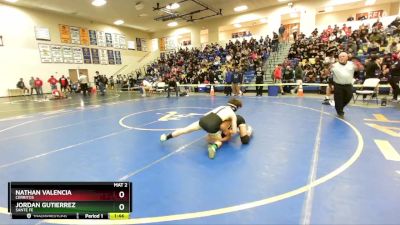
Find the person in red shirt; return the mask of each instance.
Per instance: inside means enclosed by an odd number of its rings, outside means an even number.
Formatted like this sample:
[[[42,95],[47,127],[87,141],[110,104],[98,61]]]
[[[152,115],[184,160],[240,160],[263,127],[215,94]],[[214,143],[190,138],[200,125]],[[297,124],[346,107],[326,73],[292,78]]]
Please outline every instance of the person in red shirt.
[[[49,82],[51,86],[51,90],[57,89],[57,80],[53,75],[48,79],[48,84]]]
[[[63,74],[62,76],[59,80],[60,86],[61,91],[65,92],[68,88],[69,86],[67,85],[69,85],[68,81]]]
[[[43,84],[42,79],[41,81],[39,77],[37,77],[34,83],[35,87],[35,88],[37,95],[43,95],[42,86]]]

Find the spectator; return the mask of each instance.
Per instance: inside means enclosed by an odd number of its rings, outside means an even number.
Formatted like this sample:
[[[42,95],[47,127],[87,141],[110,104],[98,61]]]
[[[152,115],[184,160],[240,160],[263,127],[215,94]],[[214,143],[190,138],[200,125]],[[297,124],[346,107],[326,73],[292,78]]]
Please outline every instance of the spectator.
[[[392,101],[397,102],[398,102],[398,96],[400,92],[399,84],[400,80],[400,61],[399,59],[391,66],[390,71],[391,77],[389,82],[393,90],[393,97]]]
[[[284,94],[283,88],[281,84],[282,84],[282,65],[280,64],[278,64],[274,70],[273,74],[274,78],[274,83],[275,83],[279,84],[280,90],[280,92],[283,96]]]
[[[66,92],[69,88],[69,84],[68,81],[64,76],[63,74],[62,76],[59,80],[60,86],[60,88],[62,92]]]
[[[30,90],[30,94],[33,95],[33,90],[35,89],[36,91],[35,86],[35,81],[34,77],[31,77],[30,81],[29,79]]]
[[[16,86],[20,89],[23,90],[23,94],[25,95],[25,91],[28,95],[29,93],[29,91],[26,87],[24,83],[23,78],[19,78],[21,79],[19,80]]]
[[[57,88],[57,79],[52,75],[48,80],[49,85],[50,83],[51,89],[52,90],[58,89]]]
[[[84,96],[86,96],[86,92],[88,91],[88,86],[89,82],[88,78],[85,74],[81,74],[79,77],[79,82],[81,90],[82,91]],[[90,91],[88,93],[90,96]]]
[[[42,96],[43,94],[42,85],[43,87],[43,81],[38,77],[37,77],[34,84],[35,86],[36,94]]]

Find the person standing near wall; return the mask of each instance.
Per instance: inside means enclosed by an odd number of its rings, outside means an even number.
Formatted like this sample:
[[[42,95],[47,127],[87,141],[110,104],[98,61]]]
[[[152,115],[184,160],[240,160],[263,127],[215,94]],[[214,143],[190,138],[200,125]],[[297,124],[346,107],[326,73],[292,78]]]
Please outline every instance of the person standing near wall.
[[[37,95],[41,95],[41,96],[43,95],[42,84],[43,86],[43,81],[38,77],[37,77],[34,83],[36,92]]]
[[[338,117],[343,118],[344,116],[344,108],[350,101],[353,95],[353,84],[352,86],[354,73],[356,71],[362,70],[364,68],[360,62],[354,62],[348,61],[348,54],[345,52],[341,52],[339,55],[339,61],[333,64],[331,70],[333,74],[334,89],[335,89],[334,95],[335,107]]]
[[[88,82],[89,84],[88,77],[86,75],[82,74],[79,76],[79,80],[81,91],[82,91],[84,96],[86,96],[86,93],[88,89]],[[89,94],[90,96],[90,93]]]
[[[57,79],[52,75],[48,80],[49,85],[50,83],[51,89],[52,90],[58,89],[57,88]]]
[[[35,86],[35,81],[34,77],[31,77],[30,81],[29,79],[30,90],[30,94],[33,95],[33,90],[35,89],[36,91]]]
[[[61,91],[66,92],[68,88],[68,81],[63,74],[62,76],[59,80],[60,86]]]
[[[264,82],[264,73],[261,69],[261,67],[257,67],[256,72],[256,84],[263,84]],[[256,96],[262,96],[263,86],[256,86],[256,94],[257,92]]]
[[[391,76],[390,81],[389,81],[391,86],[393,89],[393,97],[392,101],[394,102],[398,102],[398,95],[400,91],[399,85],[400,79],[400,59],[396,59],[398,60],[394,63],[393,64],[390,70]]]

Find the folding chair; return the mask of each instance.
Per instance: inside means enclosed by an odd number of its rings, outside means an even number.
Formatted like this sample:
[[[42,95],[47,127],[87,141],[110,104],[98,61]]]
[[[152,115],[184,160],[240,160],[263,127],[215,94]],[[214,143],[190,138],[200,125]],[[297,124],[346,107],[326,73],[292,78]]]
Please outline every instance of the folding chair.
[[[165,92],[166,90],[166,83],[164,82],[158,82],[156,88],[156,92],[160,94]]]
[[[365,80],[362,86],[361,90],[356,90],[355,95],[356,95],[355,99],[353,94],[353,98],[354,104],[358,98],[359,94],[360,95],[366,96],[371,95],[371,101],[374,97],[375,96],[377,104],[379,104],[378,95],[378,87],[380,80],[381,79],[375,78],[369,78]],[[363,100],[364,102],[364,97]],[[368,100],[367,103],[368,105]]]

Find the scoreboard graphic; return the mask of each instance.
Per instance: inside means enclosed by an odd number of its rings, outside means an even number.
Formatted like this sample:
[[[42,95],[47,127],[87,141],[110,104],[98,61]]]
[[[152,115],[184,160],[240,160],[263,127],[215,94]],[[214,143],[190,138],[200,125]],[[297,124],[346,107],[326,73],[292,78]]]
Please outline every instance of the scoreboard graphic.
[[[132,182],[8,182],[8,210],[13,219],[129,219],[132,208]]]

